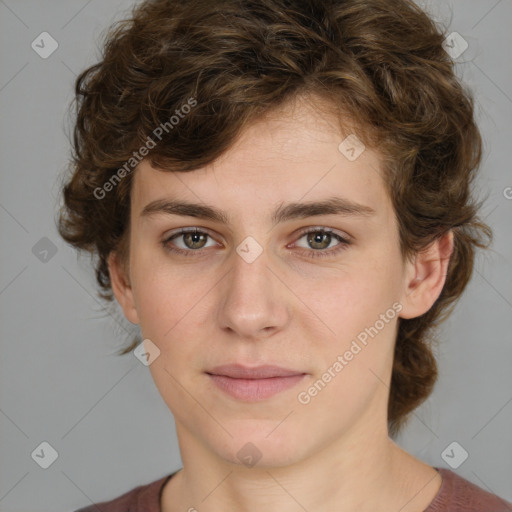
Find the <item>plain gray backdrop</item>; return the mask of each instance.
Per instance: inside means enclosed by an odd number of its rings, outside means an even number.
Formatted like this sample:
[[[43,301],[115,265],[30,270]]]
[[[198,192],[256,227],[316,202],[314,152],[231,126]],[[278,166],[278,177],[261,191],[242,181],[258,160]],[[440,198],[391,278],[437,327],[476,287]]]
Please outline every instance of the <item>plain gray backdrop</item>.
[[[0,0],[0,50],[1,158],[0,207],[1,247],[0,286],[1,379],[0,384],[0,511],[5,512],[45,512],[68,511],[117,496],[140,484],[155,480],[181,467],[172,415],[160,397],[146,368],[131,354],[119,358],[114,352],[126,342],[130,324],[102,311],[88,257],[79,258],[58,236],[54,222],[62,177],[69,155],[67,109],[72,98],[75,75],[99,59],[100,37],[111,22],[127,15],[132,1],[67,0]],[[473,279],[450,319],[442,327],[439,355],[440,376],[433,395],[416,412],[398,441],[407,450],[431,465],[451,468],[441,454],[454,441],[457,458],[466,451],[469,457],[454,471],[484,488],[512,501],[512,177],[510,159],[512,127],[512,0],[456,0],[420,2],[437,19],[445,22],[469,44],[467,50],[456,60],[459,75],[475,95],[478,120],[484,137],[485,154],[478,186],[481,197],[488,196],[481,214],[494,230],[495,240],[491,250],[478,257]],[[41,32],[48,32],[59,47],[45,59],[30,44],[40,41]],[[43,442],[49,443],[59,455],[46,470],[39,465],[53,453]],[[45,36],[44,51],[50,51],[52,42]]]

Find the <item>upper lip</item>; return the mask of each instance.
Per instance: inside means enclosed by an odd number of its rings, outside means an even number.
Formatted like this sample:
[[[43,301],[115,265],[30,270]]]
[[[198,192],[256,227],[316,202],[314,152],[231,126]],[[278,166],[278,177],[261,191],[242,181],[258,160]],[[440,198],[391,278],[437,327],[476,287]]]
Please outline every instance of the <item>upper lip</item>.
[[[205,373],[216,375],[225,376],[232,378],[245,379],[258,379],[276,377],[287,377],[297,375],[301,375],[305,373],[300,371],[285,368],[274,365],[265,365],[254,367],[249,367],[239,364],[226,364],[215,367]]]

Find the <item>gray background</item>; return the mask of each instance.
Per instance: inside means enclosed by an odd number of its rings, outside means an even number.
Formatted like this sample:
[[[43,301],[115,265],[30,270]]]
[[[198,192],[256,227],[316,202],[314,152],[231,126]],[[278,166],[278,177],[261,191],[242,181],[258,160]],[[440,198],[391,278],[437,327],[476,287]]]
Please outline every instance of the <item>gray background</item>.
[[[66,110],[73,96],[74,75],[97,60],[100,35],[114,19],[120,19],[133,2],[88,0],[58,1],[0,0],[0,53],[1,154],[0,219],[1,238],[0,307],[1,358],[0,363],[0,508],[1,512],[70,511],[97,501],[110,499],[181,467],[172,417],[153,384],[149,371],[131,354],[118,358],[114,352],[124,343],[130,326],[114,312],[111,317],[103,312],[95,294],[95,283],[88,257],[79,258],[59,239],[54,223],[60,181],[69,153]],[[415,414],[398,442],[417,457],[434,466],[449,467],[440,455],[451,442],[457,441],[470,455],[455,472],[485,488],[512,501],[512,277],[511,254],[512,174],[510,170],[510,136],[512,132],[511,0],[462,0],[447,2],[421,2],[436,18],[450,23],[450,31],[458,31],[470,46],[457,60],[459,74],[476,95],[478,117],[485,141],[485,155],[478,187],[488,198],[482,214],[496,233],[492,250],[479,256],[473,280],[451,318],[443,325],[439,354],[440,378],[432,396]],[[57,40],[60,47],[45,60],[30,47],[33,40],[45,30]],[[58,451],[58,457],[48,469],[40,468],[30,454],[45,440]],[[44,237],[49,238],[58,252],[41,261],[31,249]]]

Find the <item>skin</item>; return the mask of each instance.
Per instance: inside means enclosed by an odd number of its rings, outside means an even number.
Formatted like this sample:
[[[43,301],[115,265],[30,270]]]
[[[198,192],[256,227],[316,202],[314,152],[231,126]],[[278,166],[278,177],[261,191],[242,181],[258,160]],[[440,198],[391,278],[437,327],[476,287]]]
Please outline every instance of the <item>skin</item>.
[[[379,511],[422,512],[440,489],[441,477],[433,468],[406,453],[387,436],[387,404],[398,318],[412,318],[427,312],[441,292],[453,243],[451,232],[408,261],[401,257],[396,217],[381,175],[381,161],[378,152],[368,148],[354,161],[349,161],[337,148],[348,133],[341,133],[335,118],[298,99],[249,126],[231,148],[212,164],[186,174],[155,169],[145,160],[137,167],[132,188],[129,257],[125,267],[112,252],[109,263],[114,293],[128,320],[139,325],[144,339],[151,339],[161,353],[149,367],[156,386],[174,417],[184,467],[165,486],[161,503],[163,512],[194,509],[203,512],[224,510],[253,511]],[[217,365],[235,362],[251,366],[274,364],[308,373],[297,386],[259,402],[241,402],[221,392],[205,372]],[[319,201],[335,195],[373,208],[374,215],[327,215],[288,220],[273,226],[269,215],[281,203]],[[297,395],[315,383],[351,345],[356,336],[374,323],[396,302],[402,309],[308,404],[299,403]],[[164,213],[142,216],[143,207],[157,199],[176,199],[211,205],[223,210],[229,219],[227,223]],[[168,251],[161,242],[183,227],[198,227],[209,235],[199,243],[181,235],[167,244],[195,253],[185,257]],[[352,242],[334,254],[340,243],[334,236],[313,246],[301,231],[306,228],[331,229]],[[250,264],[235,251],[248,235],[254,238],[264,251]],[[262,457],[253,468],[242,464],[236,453],[249,441],[255,445]],[[323,251],[328,256],[313,258],[311,254]]]

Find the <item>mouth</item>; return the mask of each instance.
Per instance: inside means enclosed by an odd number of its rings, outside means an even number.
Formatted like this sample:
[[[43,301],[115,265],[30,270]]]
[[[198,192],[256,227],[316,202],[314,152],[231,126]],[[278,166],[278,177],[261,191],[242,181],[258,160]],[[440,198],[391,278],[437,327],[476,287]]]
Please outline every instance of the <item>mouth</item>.
[[[232,365],[224,365],[216,367],[206,373],[216,386],[218,388],[233,398],[243,401],[252,402],[264,400],[271,397],[296,385],[307,375],[305,372],[268,365],[250,368],[242,365],[234,364]]]

